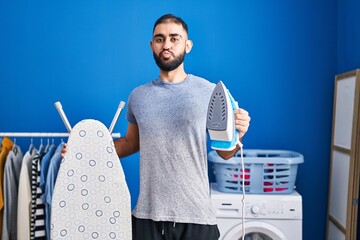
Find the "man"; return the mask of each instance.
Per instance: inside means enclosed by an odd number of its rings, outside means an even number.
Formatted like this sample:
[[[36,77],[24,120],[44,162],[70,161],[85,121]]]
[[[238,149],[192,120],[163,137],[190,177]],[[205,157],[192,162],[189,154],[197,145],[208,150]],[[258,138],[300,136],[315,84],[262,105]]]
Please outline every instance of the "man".
[[[192,43],[188,38],[188,29],[186,23],[178,17],[168,14],[159,18],[154,25],[153,38],[150,44],[154,58],[160,70],[159,78],[134,90],[129,97],[127,118],[129,122],[128,129],[125,137],[115,140],[115,147],[120,158],[127,156],[140,150],[140,193],[137,205],[133,213],[133,239],[163,239],[162,234],[165,239],[218,239],[219,235],[210,201],[207,169],[206,130],[206,118],[208,102],[215,85],[205,80],[186,73],[184,69],[184,56],[191,51]],[[246,110],[239,109],[235,111],[236,125],[241,137],[246,133],[250,119]],[[226,159],[234,155],[238,149],[231,152],[219,152],[220,156]]]
[[[207,107],[215,84],[196,76],[186,73],[184,69],[184,56],[192,50],[192,42],[188,38],[188,29],[186,24],[182,19],[170,14],[161,17],[155,22],[153,30],[153,38],[150,43],[154,58],[160,70],[160,76],[155,80],[134,89],[129,97],[127,119],[129,123],[126,135],[114,141],[116,151],[120,159],[140,151],[140,192],[137,204],[133,212],[133,239],[138,240],[177,239],[192,240],[210,240],[219,238],[219,234],[210,200],[207,162],[206,123]],[[246,133],[250,120],[248,113],[242,109],[238,109],[234,112],[240,139]],[[226,160],[237,152],[238,148],[232,151],[218,151],[219,155]]]

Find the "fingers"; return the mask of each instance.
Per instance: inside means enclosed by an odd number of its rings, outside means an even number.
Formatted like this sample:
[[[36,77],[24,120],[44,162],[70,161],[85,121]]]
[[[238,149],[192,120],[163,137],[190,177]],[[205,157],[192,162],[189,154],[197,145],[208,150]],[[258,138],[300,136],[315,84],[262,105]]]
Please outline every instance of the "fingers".
[[[63,148],[61,152],[61,156],[63,159],[67,151],[67,145],[68,144],[64,143]]]
[[[243,137],[248,130],[250,123],[251,117],[250,119],[249,113],[245,110],[240,108],[235,110],[234,111],[235,122],[236,128],[239,132],[239,136],[240,138]]]

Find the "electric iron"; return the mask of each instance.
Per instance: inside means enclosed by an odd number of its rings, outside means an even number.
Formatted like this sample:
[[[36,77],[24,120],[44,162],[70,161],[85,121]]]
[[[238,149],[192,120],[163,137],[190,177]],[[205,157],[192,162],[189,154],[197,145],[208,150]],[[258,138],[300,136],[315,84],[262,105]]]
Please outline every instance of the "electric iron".
[[[239,139],[239,132],[235,127],[234,110],[238,108],[238,104],[231,95],[229,91],[221,81],[219,81],[212,93],[209,103],[207,115],[207,119],[206,126],[208,130],[211,141],[211,148],[215,150],[231,151],[236,148],[236,144],[240,146],[241,165],[241,169],[245,169],[243,155],[243,146]],[[245,200],[245,181],[242,181],[242,190],[243,194],[242,201],[242,240],[244,240],[245,235],[245,211],[246,207]],[[246,178],[245,171],[242,171],[242,178],[245,179]]]
[[[211,148],[215,150],[221,150],[230,151],[234,149],[238,143],[240,146],[239,138],[239,134],[235,127],[234,114],[234,110],[238,108],[238,103],[234,99],[228,90],[222,82],[223,81],[219,81],[212,93],[209,103],[207,114],[207,119],[206,126],[208,130],[210,136],[211,142]]]

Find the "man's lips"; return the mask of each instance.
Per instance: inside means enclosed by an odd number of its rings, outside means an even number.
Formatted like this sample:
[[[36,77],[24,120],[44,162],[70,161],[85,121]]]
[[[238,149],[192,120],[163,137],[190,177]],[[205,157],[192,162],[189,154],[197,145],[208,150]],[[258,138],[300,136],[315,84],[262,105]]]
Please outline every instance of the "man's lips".
[[[161,57],[168,58],[174,55],[170,52],[168,51],[163,51],[160,55]]]

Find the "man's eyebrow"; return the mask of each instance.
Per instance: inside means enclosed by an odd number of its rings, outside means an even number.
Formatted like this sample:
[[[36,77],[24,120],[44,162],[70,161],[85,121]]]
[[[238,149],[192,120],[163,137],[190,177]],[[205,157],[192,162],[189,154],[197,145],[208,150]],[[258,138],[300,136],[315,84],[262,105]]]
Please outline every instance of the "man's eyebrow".
[[[160,33],[155,35],[154,34],[153,38],[160,37],[164,38],[165,36],[165,35]]]
[[[173,33],[175,34],[169,34],[169,36],[173,37],[177,37],[178,36],[182,38],[182,35],[177,33]]]
[[[174,34],[169,34],[170,37],[177,37],[178,36],[182,38],[182,35],[178,33],[172,33]],[[156,34],[152,37],[154,38],[158,37],[165,38],[165,35],[160,33],[158,34]]]

